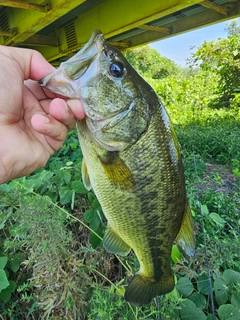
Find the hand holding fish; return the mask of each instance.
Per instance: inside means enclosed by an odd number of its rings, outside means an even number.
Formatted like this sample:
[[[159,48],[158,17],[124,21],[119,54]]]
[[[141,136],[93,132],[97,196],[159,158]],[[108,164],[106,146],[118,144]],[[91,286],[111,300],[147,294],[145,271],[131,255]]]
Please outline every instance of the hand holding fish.
[[[65,100],[58,98],[56,94],[48,92],[42,88],[36,81],[55,70],[38,52],[32,50],[11,48],[0,46],[0,68],[1,72],[0,79],[0,135],[1,139],[0,148],[0,184],[14,178],[26,175],[45,165],[49,157],[62,146],[68,131],[74,127],[76,120],[84,118],[84,113],[81,104],[79,100]]]

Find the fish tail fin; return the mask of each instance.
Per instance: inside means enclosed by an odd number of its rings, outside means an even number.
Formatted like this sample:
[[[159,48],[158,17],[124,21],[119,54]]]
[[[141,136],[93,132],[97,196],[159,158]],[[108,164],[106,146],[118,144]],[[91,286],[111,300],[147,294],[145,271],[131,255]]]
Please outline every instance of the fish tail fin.
[[[138,306],[146,305],[150,303],[154,297],[167,293],[173,290],[175,285],[174,278],[173,274],[171,274],[166,278],[156,281],[153,279],[144,276],[140,274],[136,274],[131,281],[127,288],[124,296],[125,300],[133,305]]]

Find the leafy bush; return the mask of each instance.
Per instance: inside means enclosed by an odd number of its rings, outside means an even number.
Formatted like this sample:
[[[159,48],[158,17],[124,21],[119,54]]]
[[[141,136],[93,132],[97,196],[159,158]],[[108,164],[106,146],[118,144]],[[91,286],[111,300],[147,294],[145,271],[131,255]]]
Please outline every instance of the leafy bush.
[[[212,105],[217,108],[222,107],[230,107],[231,103],[235,90],[239,87],[240,67],[240,53],[239,49],[240,45],[240,34],[236,32],[232,32],[229,26],[230,34],[226,39],[218,39],[217,41],[205,42],[200,47],[192,56],[195,63],[200,64],[201,69],[208,72],[212,72],[219,76],[216,93],[217,93],[217,98],[212,101]],[[236,27],[234,31],[237,31]]]
[[[240,141],[239,137],[240,123],[236,118],[231,118],[229,114],[226,114],[226,118],[221,118],[216,115],[214,119],[210,117],[207,121],[202,120],[202,122],[193,122],[188,124],[178,125],[176,129],[182,149],[190,151],[200,154],[203,159],[219,163],[231,165],[234,161],[237,168],[240,164]]]
[[[195,57],[199,60],[205,49],[209,56],[204,56],[202,67],[182,69],[150,48],[137,49],[126,54],[130,61],[154,88],[167,108],[175,126],[181,144],[184,157],[186,182],[188,195],[195,221],[197,248],[196,259],[188,265],[182,258],[177,248],[173,245],[172,264],[176,277],[176,288],[166,296],[156,299],[148,306],[136,308],[126,303],[123,298],[127,282],[138,269],[138,261],[132,252],[128,257],[120,258],[106,253],[102,247],[102,239],[106,226],[106,221],[100,205],[93,192],[86,190],[81,179],[81,168],[82,156],[75,129],[69,134],[65,144],[49,161],[45,168],[37,171],[28,177],[21,178],[0,186],[0,317],[5,320],[26,319],[114,319],[165,319],[213,319],[213,313],[218,320],[239,320],[240,265],[239,260],[240,237],[239,200],[240,178],[240,142],[239,93],[232,93],[236,78],[225,77],[228,66],[231,74],[238,75],[238,55],[228,51],[234,49],[238,42],[238,30],[233,28],[228,39],[218,41],[215,52],[211,52],[212,44],[204,44]],[[226,99],[231,108],[220,108]],[[217,103],[219,98],[218,109],[212,109],[213,104]]]
[[[142,76],[154,79],[162,79],[169,76],[173,74],[177,74],[180,68],[171,60],[165,57],[162,57],[157,50],[152,49],[150,46],[143,46],[143,47],[130,50],[125,53],[126,58],[131,64]]]

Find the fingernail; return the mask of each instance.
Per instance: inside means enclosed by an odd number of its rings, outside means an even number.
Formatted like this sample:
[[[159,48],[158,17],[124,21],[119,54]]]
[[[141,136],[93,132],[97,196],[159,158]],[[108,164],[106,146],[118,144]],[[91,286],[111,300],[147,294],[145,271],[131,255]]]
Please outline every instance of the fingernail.
[[[47,124],[48,123],[50,122],[49,118],[44,116],[42,116],[42,121]]]

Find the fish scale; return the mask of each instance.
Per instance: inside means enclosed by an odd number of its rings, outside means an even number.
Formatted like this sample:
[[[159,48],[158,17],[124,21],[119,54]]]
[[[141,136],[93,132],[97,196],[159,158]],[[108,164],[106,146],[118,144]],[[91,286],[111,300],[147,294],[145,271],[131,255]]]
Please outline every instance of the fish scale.
[[[42,84],[51,91],[62,94],[71,98],[80,98],[86,115],[85,119],[77,122],[78,134],[83,156],[83,181],[87,189],[93,189],[101,205],[108,222],[107,229],[104,236],[103,245],[108,252],[123,255],[127,255],[131,249],[135,252],[140,265],[139,270],[135,274],[125,292],[125,299],[134,305],[144,305],[150,303],[154,297],[171,291],[174,287],[174,278],[170,265],[172,244],[175,240],[180,249],[187,258],[194,256],[195,246],[190,209],[186,195],[182,158],[175,133],[166,111],[154,91],[149,85],[132,67],[118,50],[110,45],[99,31],[95,31],[83,49],[66,62],[62,63],[58,69],[42,80]],[[74,74],[73,62],[77,66]]]

